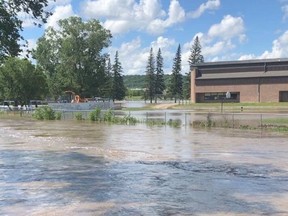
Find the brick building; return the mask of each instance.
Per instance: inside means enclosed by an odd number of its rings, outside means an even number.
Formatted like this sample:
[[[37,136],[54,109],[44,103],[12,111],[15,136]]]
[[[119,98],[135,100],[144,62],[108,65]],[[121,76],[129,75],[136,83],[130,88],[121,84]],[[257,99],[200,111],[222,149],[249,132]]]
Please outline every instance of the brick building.
[[[224,99],[233,102],[288,102],[288,59],[267,59],[263,60],[232,61],[222,62],[212,62],[195,64],[191,72],[191,103],[208,102],[218,102]],[[231,95],[230,99],[226,99],[226,94],[228,91]]]

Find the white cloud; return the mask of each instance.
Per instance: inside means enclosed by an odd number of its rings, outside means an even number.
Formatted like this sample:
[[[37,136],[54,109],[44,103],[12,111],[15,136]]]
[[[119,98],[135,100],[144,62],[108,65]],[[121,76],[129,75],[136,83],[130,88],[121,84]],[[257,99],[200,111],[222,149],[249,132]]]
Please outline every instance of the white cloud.
[[[261,55],[257,56],[254,54],[247,54],[240,56],[239,60],[259,59],[281,58],[287,58],[288,54],[288,29],[287,31],[283,33],[283,34],[273,41],[271,51],[265,50]]]
[[[48,0],[48,7],[58,6],[70,4],[72,0]]]
[[[86,0],[81,6],[81,13],[88,18],[92,18],[103,19],[104,27],[111,30],[112,34],[119,33],[123,33],[127,32],[131,30],[141,31],[145,31],[154,34],[159,34],[163,33],[166,29],[172,26],[185,20],[185,12],[178,1],[179,0],[171,0],[169,7],[168,12],[163,11],[160,0],[140,0],[139,3],[135,0],[98,0],[94,1],[90,0]]]
[[[205,3],[201,4],[199,8],[197,10],[190,12],[189,12],[187,16],[190,18],[197,18],[201,16],[206,10],[215,10],[219,8],[221,4],[220,1],[221,0],[209,0]]]
[[[110,18],[120,18],[127,17],[127,19],[133,10],[134,4],[134,0],[120,0],[122,1],[116,0],[98,0],[94,1],[90,0],[87,0],[82,3],[81,9],[83,13],[83,15],[88,17],[89,18],[100,18],[105,17],[109,19]]]
[[[133,25],[133,23],[131,23],[127,20],[118,20],[114,19],[112,20],[108,20],[103,23],[103,26],[107,29],[108,29],[114,34],[119,34],[123,32],[127,32],[131,29],[131,25]]]
[[[28,14],[24,12],[20,12],[19,11],[18,16],[23,22],[22,25],[24,28],[28,28],[35,27],[35,23],[38,24],[43,24],[42,22],[33,18],[32,14]],[[55,0],[57,1],[52,0],[48,0],[48,5],[45,9],[46,11],[53,12],[53,14],[55,9],[59,10],[58,6],[63,6],[67,5],[71,3],[71,0]],[[71,8],[72,10],[72,6],[70,6]]]
[[[230,15],[226,15],[222,20],[221,22],[212,26],[211,27],[208,32],[208,36],[213,38],[216,37],[222,38],[225,39],[230,39],[236,37],[243,38],[243,33],[245,29],[244,26],[244,22],[242,18],[240,17],[234,17]]]
[[[176,44],[175,40],[173,39],[164,38],[163,36],[159,36],[156,40],[151,43],[151,47],[156,51],[160,48],[161,50],[165,50],[168,49]]]
[[[27,44],[25,45],[28,45],[24,47],[20,47],[22,48],[22,52],[20,53],[20,57],[22,58],[26,58],[29,53],[28,54],[28,50],[31,51],[31,50],[36,48],[36,39],[27,39],[26,42],[27,40]],[[33,59],[29,59],[32,61],[33,61]],[[23,43],[24,45],[24,40]]]
[[[175,56],[176,50],[175,46],[176,44],[174,39],[171,39],[160,36],[156,40],[152,41],[150,45],[145,47],[142,46],[142,40],[138,37],[131,41],[123,43],[118,47],[113,47],[109,48],[109,51],[111,58],[112,65],[113,64],[115,52],[118,50],[119,54],[119,59],[122,65],[123,69],[124,75],[139,74],[145,74],[146,66],[151,46],[153,50],[155,58],[160,47],[161,49],[162,56],[164,60],[164,73],[170,73],[171,68],[170,61]]]
[[[69,17],[75,15],[73,11],[72,6],[73,5],[70,4],[66,5],[56,6],[53,15],[49,17],[46,24],[45,23],[45,28],[49,27],[50,26],[55,28],[59,27],[58,26],[57,22],[62,19],[68,18]]]
[[[261,58],[278,58],[287,57],[288,55],[288,29],[287,31],[283,33],[280,37],[273,41],[273,44],[272,49],[269,53],[269,51],[265,51],[260,57]]]
[[[207,0],[207,2],[200,5],[196,11],[190,12],[188,16],[184,9],[181,6],[178,0],[171,0],[169,6],[168,11],[163,10],[160,0],[139,0],[139,2],[135,0],[85,0],[81,5],[81,14],[87,18],[96,18],[102,20],[104,27],[109,29],[114,34],[126,33],[132,30],[143,31],[156,35],[161,35],[167,29],[179,23],[184,22],[186,18],[195,18],[201,16],[205,11],[218,9],[220,5],[220,0]]]
[[[32,15],[28,14],[24,12],[19,12],[18,15],[19,19],[23,21],[22,25],[24,29],[25,28],[35,27],[34,23],[36,22],[38,23],[40,22],[32,18]]]
[[[253,54],[248,54],[244,55],[240,56],[240,58],[238,60],[242,61],[240,60],[246,60],[257,59],[257,57]]]
[[[179,3],[178,0],[172,0],[169,7],[168,19],[164,21],[164,22],[167,27],[172,25],[173,24],[183,22],[185,18],[185,12],[184,10]]]
[[[191,48],[197,35],[202,47],[202,54],[206,60],[207,59],[215,58],[215,56],[220,55],[222,56],[229,51],[234,49],[238,43],[242,43],[246,40],[244,20],[240,17],[234,17],[230,15],[226,15],[220,22],[215,24],[210,27],[207,33],[200,32],[195,35],[192,40],[184,45],[186,52],[190,52],[190,48]],[[185,55],[187,59],[188,54],[186,53]]]
[[[288,19],[288,5],[283,5],[285,6],[281,6],[283,7],[281,8],[283,12],[283,18],[284,20]]]
[[[86,0],[81,6],[81,13],[88,18],[93,18],[102,19],[104,27],[109,29],[114,34],[118,34],[128,32],[131,30],[142,31],[147,31],[153,33],[155,29],[153,26],[153,22],[156,20],[166,16],[166,14],[161,5],[159,0],[140,0],[139,4],[136,0],[98,0],[94,1],[90,0]],[[162,19],[161,22],[162,25]]]

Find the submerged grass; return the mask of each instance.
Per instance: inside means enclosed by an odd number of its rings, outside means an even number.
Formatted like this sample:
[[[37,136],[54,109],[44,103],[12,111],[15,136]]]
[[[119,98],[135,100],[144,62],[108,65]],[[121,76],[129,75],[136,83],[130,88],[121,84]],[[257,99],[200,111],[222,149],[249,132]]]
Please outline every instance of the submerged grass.
[[[206,120],[196,120],[191,123],[191,126],[197,128],[231,128],[245,130],[262,130],[276,132],[288,132],[288,119],[282,118],[271,118],[258,121],[246,119],[246,120],[241,119],[241,120],[230,119],[226,117],[226,115],[219,116],[218,114],[214,119],[213,114],[209,113],[208,113],[206,117]]]

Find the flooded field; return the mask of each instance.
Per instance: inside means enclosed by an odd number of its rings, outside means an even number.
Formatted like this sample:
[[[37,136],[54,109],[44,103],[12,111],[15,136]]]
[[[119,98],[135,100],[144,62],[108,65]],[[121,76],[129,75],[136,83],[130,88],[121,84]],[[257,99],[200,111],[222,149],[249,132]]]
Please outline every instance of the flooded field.
[[[5,120],[1,119],[0,124],[0,215],[108,215],[202,215],[272,215],[281,216],[288,215],[288,138],[278,134],[264,134],[259,131],[225,129],[199,130],[184,126],[177,128],[167,126],[157,127],[149,127],[144,124],[133,126],[113,125],[71,121],[49,121]]]

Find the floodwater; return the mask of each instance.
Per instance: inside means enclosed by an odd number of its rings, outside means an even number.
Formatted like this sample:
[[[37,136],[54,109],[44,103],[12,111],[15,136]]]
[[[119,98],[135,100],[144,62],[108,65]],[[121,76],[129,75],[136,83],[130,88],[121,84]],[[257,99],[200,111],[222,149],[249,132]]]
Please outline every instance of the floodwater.
[[[133,126],[98,124],[73,121],[54,121],[0,120],[0,215],[102,215],[106,216],[119,215],[202,215],[234,215],[238,216],[247,215],[272,215],[281,216],[288,215],[288,138],[278,134],[264,134],[254,131],[220,130],[197,130],[187,127],[174,128],[166,126],[158,127],[149,127],[144,124]]]

